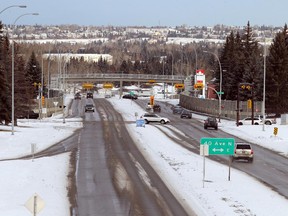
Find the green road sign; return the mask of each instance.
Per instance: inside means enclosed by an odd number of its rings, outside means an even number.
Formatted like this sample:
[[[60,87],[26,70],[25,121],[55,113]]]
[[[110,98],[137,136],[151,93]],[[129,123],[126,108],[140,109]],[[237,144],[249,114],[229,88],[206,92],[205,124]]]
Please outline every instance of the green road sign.
[[[209,155],[234,155],[234,150],[235,142],[234,138],[201,138],[200,143],[202,145],[208,145],[209,150]]]
[[[223,92],[217,92],[218,95],[221,95],[219,94],[223,95],[225,93]]]

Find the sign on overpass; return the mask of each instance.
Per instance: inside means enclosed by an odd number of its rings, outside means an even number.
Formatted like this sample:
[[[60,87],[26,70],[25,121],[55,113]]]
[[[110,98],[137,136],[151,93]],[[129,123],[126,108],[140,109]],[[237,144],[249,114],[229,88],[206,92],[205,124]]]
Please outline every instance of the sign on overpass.
[[[200,145],[207,145],[208,147],[208,154],[211,155],[234,155],[235,142],[234,138],[207,138],[205,137],[200,139]]]

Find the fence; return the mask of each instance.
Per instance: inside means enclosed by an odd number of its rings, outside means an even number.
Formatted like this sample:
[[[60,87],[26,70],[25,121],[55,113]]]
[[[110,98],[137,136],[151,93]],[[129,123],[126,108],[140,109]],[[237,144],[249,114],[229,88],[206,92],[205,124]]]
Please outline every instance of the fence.
[[[63,97],[55,97],[51,98],[45,98],[44,103],[43,105],[41,99],[35,99],[35,104],[34,108],[33,108],[36,113],[40,113],[42,116],[43,117],[49,117],[54,113],[62,111],[62,108],[59,107],[63,107]],[[43,108],[46,109],[46,113],[43,113]]]
[[[214,116],[219,116],[219,100],[213,99],[207,99],[197,98],[184,93],[183,92],[180,96],[180,105],[190,110],[203,113]],[[237,101],[223,100],[221,102],[221,118],[234,119],[236,120],[237,114]],[[248,107],[247,101],[240,101],[239,106],[239,110],[241,110],[240,115],[240,119],[250,116],[251,116],[252,110],[252,109]],[[262,101],[254,101],[254,111],[255,115],[258,114],[262,114]]]

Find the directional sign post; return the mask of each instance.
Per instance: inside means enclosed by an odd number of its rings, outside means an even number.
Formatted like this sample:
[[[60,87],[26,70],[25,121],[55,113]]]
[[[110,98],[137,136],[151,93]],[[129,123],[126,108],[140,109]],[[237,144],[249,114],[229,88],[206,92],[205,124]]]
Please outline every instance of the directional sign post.
[[[235,140],[232,138],[201,138],[200,143],[202,145],[208,145],[208,149],[209,155],[233,155],[234,153]]]
[[[145,120],[143,119],[137,119],[136,122],[136,127],[145,127]]]
[[[234,138],[208,138],[204,137],[206,138],[201,138],[200,141],[200,149],[203,149],[203,148],[208,146],[208,154],[205,154],[203,150],[199,152],[202,156],[203,154],[203,187],[204,189],[205,175],[205,155],[234,155],[235,142]],[[229,164],[228,181],[230,181],[231,165],[231,158],[229,158]],[[203,146],[202,148],[201,148],[201,146]]]
[[[30,198],[25,204],[26,208],[33,214],[33,216],[39,215],[37,214],[45,207],[45,203],[39,195],[36,194]]]

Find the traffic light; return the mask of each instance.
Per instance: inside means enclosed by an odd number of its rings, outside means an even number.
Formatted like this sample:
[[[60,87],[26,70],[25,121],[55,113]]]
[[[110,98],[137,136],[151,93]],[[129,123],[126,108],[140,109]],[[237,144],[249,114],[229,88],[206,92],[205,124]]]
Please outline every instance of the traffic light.
[[[46,97],[42,96],[41,100],[42,102],[43,107],[45,104],[45,98]]]
[[[150,105],[153,106],[154,104],[154,96],[152,96],[154,95],[150,96]]]
[[[203,89],[204,86],[203,83],[197,82],[199,83],[194,84],[194,89],[200,90]]]
[[[250,110],[252,107],[252,101],[253,100],[249,99],[247,101],[247,106]]]
[[[276,136],[278,133],[278,128],[276,127],[274,127],[274,132],[272,133]]]
[[[173,86],[177,89],[184,89],[185,88],[184,84],[180,83],[176,84]]]
[[[240,87],[242,90],[246,90],[251,91],[252,89],[252,84],[248,83],[244,83],[240,85]]]

